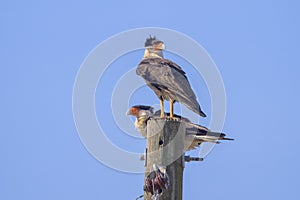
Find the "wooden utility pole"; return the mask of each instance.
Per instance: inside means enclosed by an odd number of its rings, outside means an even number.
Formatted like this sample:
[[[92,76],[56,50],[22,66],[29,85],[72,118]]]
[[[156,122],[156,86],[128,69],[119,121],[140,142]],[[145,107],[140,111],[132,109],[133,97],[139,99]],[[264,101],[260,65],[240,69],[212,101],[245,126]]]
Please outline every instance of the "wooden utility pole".
[[[145,179],[152,170],[153,172],[153,164],[160,166],[166,167],[166,171],[169,177],[170,184],[167,190],[163,191],[162,195],[159,196],[158,200],[182,200],[182,184],[183,180],[184,158],[184,150],[185,128],[185,124],[177,121],[168,120],[164,119],[150,119],[147,124],[147,140],[145,162]],[[144,192],[144,200],[152,200],[152,194],[148,192]]]

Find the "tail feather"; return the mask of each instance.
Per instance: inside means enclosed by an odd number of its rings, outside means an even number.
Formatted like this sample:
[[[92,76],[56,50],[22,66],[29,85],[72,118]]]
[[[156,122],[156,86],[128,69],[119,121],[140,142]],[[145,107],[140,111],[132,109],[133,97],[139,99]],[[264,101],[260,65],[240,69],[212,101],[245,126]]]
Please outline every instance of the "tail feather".
[[[231,138],[222,138],[222,140],[231,140],[232,141],[236,139]]]
[[[200,109],[199,115],[203,117],[206,117],[206,114],[201,110]]]

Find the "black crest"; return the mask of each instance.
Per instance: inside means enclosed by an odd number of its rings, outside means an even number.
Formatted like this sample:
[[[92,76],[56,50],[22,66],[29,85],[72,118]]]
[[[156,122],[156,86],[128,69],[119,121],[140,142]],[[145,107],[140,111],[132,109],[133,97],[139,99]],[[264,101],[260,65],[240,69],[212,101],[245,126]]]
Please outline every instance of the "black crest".
[[[145,46],[145,47],[149,47],[153,45],[155,41],[156,42],[157,41],[155,35],[153,38],[150,34],[150,37],[146,39]]]
[[[153,111],[153,107],[144,105],[135,105],[131,107],[136,108],[137,108],[141,110],[148,110],[152,112]]]

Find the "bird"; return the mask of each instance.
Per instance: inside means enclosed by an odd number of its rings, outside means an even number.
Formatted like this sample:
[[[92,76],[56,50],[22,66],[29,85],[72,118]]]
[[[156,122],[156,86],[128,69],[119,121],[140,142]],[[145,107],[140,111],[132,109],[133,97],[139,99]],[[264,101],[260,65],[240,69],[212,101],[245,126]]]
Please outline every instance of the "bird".
[[[169,177],[167,173],[166,172],[166,168],[164,167],[160,167],[155,164],[153,164],[153,171],[149,173],[145,179],[144,190],[144,191],[149,192],[155,197],[156,197],[163,192],[163,191],[168,189],[170,183],[169,182]]]
[[[201,143],[206,142],[216,143],[216,144],[220,143],[220,140],[235,140],[231,138],[226,138],[224,133],[214,132],[204,126],[192,123],[190,120],[179,115],[174,114],[173,119],[174,121],[178,121],[185,124],[186,129],[185,132],[185,142],[184,140],[185,150],[187,151],[195,149],[200,146]],[[135,105],[130,107],[126,114],[128,116],[132,116],[136,117],[135,122],[135,126],[143,137],[147,138],[147,124],[148,120],[160,118],[161,114],[161,110],[154,112],[154,108],[150,106],[142,105]],[[165,113],[166,117],[170,117],[170,113]]]
[[[174,115],[174,103],[178,102],[183,104],[189,109],[201,116],[206,118],[206,114],[202,111],[195,94],[187,78],[186,74],[180,66],[173,62],[164,58],[162,51],[166,49],[164,42],[158,40],[150,35],[150,37],[146,39],[144,55],[136,70],[136,74],[144,79],[146,83],[154,92],[159,99],[160,100],[161,118],[164,118],[164,100],[170,101],[170,118],[173,119]]]
[[[158,185],[161,190],[167,190],[169,186],[169,177],[166,171],[166,167],[159,167],[155,164],[153,164],[153,168],[156,173],[155,180],[154,178],[154,183]]]

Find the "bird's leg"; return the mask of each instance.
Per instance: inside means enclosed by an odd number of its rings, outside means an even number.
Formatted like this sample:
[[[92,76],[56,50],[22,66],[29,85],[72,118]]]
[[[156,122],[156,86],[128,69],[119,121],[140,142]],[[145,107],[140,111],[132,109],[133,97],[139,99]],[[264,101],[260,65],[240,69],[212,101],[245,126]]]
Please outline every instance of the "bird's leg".
[[[170,100],[170,119],[173,119],[174,115],[174,101],[172,100]]]
[[[160,118],[164,118],[164,105],[163,98],[160,98],[160,107],[161,111]]]

